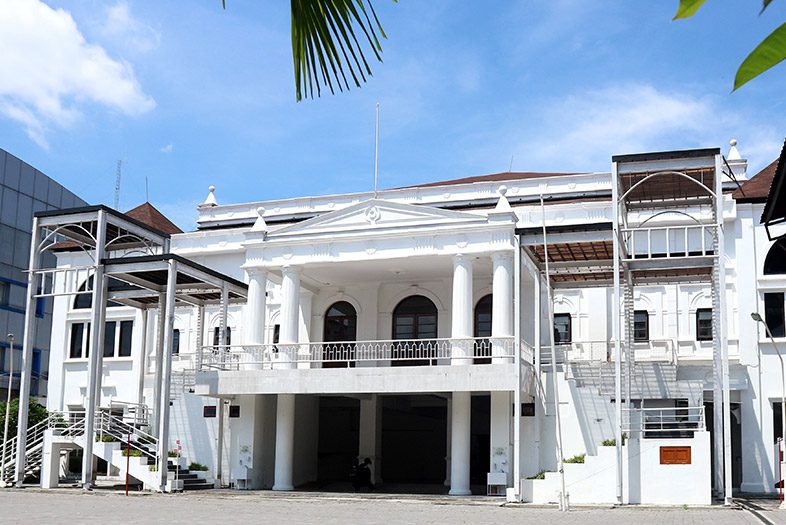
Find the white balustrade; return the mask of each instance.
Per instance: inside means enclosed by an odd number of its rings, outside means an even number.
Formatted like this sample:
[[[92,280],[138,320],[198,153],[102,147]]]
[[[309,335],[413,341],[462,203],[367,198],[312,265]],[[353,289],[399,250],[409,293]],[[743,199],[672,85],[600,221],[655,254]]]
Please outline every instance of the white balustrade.
[[[354,366],[358,363],[363,363],[367,366],[390,366],[394,364],[427,365],[445,365],[453,363],[472,365],[490,363],[492,357],[512,364],[514,353],[514,337],[499,337],[495,338],[449,338],[406,340],[388,340],[249,345],[211,345],[202,347],[202,370],[216,369],[223,370],[244,370],[289,368],[291,364],[308,363],[312,368],[344,366]],[[458,346],[464,347],[459,358],[453,350]],[[532,353],[530,349],[527,361],[532,362]],[[522,346],[522,360],[524,353]]]
[[[713,237],[715,230],[715,225],[701,224],[690,224],[689,225],[629,228],[621,228],[621,238],[625,245],[628,256],[627,260],[686,257],[704,257],[714,255],[713,248]]]

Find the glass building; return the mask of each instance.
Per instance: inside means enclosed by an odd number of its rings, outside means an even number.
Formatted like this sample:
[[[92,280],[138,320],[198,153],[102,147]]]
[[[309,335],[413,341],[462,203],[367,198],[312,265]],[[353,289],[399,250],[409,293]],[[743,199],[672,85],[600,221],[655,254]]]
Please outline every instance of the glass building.
[[[34,212],[84,206],[86,202],[43,173],[0,148],[0,400],[5,401],[11,376],[11,389],[15,398],[18,391],[27,280],[26,272],[29,262],[32,222]],[[46,395],[52,308],[52,299],[46,299],[37,303],[36,314],[38,325],[33,357],[31,395],[42,397]],[[9,333],[15,335],[14,352],[10,352]],[[50,258],[54,261],[54,255],[46,254]]]

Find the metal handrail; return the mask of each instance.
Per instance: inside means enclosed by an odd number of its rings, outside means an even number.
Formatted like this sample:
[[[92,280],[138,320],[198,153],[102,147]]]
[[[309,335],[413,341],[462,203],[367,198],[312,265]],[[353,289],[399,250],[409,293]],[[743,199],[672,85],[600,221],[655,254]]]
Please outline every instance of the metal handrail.
[[[476,363],[479,359],[512,363],[514,352],[514,337],[468,337],[464,338],[437,338],[429,339],[286,343],[255,345],[206,345],[201,348],[201,369],[239,370],[248,367],[274,368],[303,363],[311,365],[316,364],[372,362],[421,362],[432,365],[449,364],[456,361],[468,364]]]
[[[628,254],[628,260],[662,258],[708,256],[714,255],[711,239],[717,225],[712,224],[682,224],[684,225],[652,226],[635,228],[621,228],[620,233]],[[637,244],[643,247],[637,251]],[[658,249],[653,249],[653,244],[657,245]],[[684,245],[680,248],[680,242]]]
[[[156,437],[142,430],[137,426],[126,422],[121,418],[117,417],[106,411],[99,411],[96,415],[96,433],[100,441],[105,435],[123,443],[130,442],[130,448],[137,450],[143,455],[153,459],[157,459],[158,440]],[[132,438],[128,439],[130,433]]]
[[[644,433],[645,438],[649,434],[661,435],[668,434],[681,434],[685,432],[692,432],[706,430],[704,406],[694,406],[692,407],[648,408],[623,408],[623,431]]]

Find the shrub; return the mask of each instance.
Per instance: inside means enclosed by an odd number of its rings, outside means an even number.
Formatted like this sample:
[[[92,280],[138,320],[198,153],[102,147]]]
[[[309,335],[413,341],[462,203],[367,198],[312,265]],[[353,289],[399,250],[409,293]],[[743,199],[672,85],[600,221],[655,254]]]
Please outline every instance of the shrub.
[[[122,453],[124,457],[130,456],[131,457],[140,457],[142,456],[142,452],[140,450],[136,449],[132,449],[131,448],[130,453],[128,448],[123,448]]]
[[[207,471],[208,467],[199,463],[195,462],[189,463],[188,470],[193,471]]]
[[[578,463],[582,464],[585,462],[585,458],[586,454],[580,454],[571,458],[563,460],[563,463],[580,464]]]
[[[158,466],[156,465],[151,465],[147,468],[152,472],[156,472],[158,470]]]
[[[105,443],[118,441],[117,439],[112,436],[108,435],[104,434],[106,435],[96,435],[95,440],[97,442],[103,442]]]
[[[167,452],[167,454],[169,458],[174,458],[178,457],[178,455],[177,451],[171,450]]]
[[[617,439],[614,438],[610,439],[604,439],[602,442],[602,446],[616,446],[616,440]],[[622,443],[624,446],[628,438],[627,433],[623,433],[622,436]]]
[[[537,474],[526,479],[537,480],[541,480],[545,479],[545,473],[548,471],[544,470],[540,470]]]

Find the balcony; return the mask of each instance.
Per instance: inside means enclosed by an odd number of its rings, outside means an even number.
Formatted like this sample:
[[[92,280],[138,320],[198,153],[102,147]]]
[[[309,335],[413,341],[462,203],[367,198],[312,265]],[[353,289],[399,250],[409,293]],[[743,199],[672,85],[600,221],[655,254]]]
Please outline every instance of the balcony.
[[[204,346],[196,357],[196,393],[202,395],[265,394],[284,393],[325,394],[398,393],[426,393],[460,391],[513,391],[517,384],[514,337],[494,338],[450,338],[407,340],[390,340],[223,346]],[[522,384],[527,388],[532,368],[533,353],[527,345],[521,344],[521,364]]]
[[[236,345],[212,345],[202,347],[198,357],[197,369],[204,370],[245,371],[249,370],[375,367],[464,365],[509,364],[514,363],[514,339],[510,337],[472,338],[460,339],[452,338],[401,340],[350,341],[344,342],[317,342],[290,344]],[[531,362],[531,358],[522,355],[522,359]],[[528,347],[522,354],[530,354]]]

